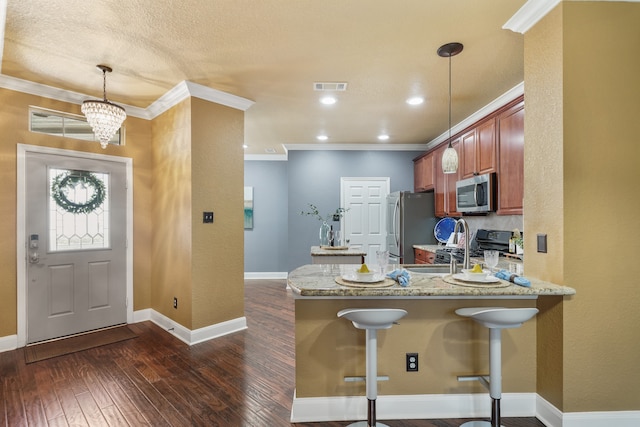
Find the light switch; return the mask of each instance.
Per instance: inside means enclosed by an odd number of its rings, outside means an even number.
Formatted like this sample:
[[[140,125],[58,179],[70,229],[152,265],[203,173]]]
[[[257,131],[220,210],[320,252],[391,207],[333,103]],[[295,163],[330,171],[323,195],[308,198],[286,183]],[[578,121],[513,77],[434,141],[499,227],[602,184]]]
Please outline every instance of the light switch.
[[[547,235],[545,234],[537,234],[537,252],[542,253],[547,253]]]
[[[203,211],[203,223],[213,223],[214,221],[214,213],[205,211],[204,213]]]

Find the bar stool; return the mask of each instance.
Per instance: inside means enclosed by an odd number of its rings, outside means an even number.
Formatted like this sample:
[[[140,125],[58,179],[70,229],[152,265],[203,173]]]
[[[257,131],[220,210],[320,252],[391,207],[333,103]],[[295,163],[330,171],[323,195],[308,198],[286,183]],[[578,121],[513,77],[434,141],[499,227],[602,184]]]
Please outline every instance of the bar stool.
[[[390,329],[392,325],[407,314],[407,311],[400,309],[378,308],[354,308],[350,309],[343,309],[336,314],[339,318],[343,317],[351,321],[356,328],[366,330],[366,395],[368,402],[367,421],[360,421],[351,424],[347,427],[388,427],[387,425],[376,421],[377,376],[377,330],[382,329]]]
[[[459,316],[468,317],[489,329],[490,336],[489,353],[489,360],[490,368],[489,377],[480,375],[470,376],[459,376],[457,381],[468,381],[479,380],[484,387],[488,388],[492,399],[491,421],[472,421],[464,423],[461,427],[501,427],[500,422],[501,418],[500,411],[501,387],[502,376],[501,369],[501,329],[519,327],[538,313],[538,309],[532,308],[476,307],[478,308],[465,308],[457,309],[456,312]]]

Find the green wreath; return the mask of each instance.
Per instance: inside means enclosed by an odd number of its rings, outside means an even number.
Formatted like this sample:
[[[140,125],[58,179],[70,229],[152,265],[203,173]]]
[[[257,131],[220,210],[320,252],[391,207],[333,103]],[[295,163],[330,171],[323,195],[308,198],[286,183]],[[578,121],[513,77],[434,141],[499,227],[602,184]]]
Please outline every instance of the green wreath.
[[[66,172],[58,175],[53,182],[51,188],[51,194],[57,205],[66,211],[74,214],[91,213],[103,204],[106,194],[104,183],[92,173],[84,172],[79,172],[72,173]],[[68,199],[65,190],[74,188],[78,183],[82,183],[92,186],[94,190],[93,194],[89,200],[85,203],[76,203]]]

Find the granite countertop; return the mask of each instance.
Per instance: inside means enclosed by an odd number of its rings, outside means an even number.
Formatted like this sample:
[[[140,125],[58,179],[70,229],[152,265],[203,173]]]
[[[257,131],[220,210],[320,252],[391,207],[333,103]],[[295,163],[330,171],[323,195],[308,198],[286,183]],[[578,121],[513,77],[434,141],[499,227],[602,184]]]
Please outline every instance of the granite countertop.
[[[311,255],[314,256],[365,256],[366,252],[359,248],[344,247],[344,249],[338,249],[322,246],[311,246]]]
[[[502,287],[494,287],[481,285],[462,286],[445,282],[446,277],[437,277],[412,273],[409,286],[402,287],[396,283],[388,287],[354,287],[339,285],[335,279],[356,269],[354,265],[339,265],[317,264],[301,266],[288,274],[288,283],[296,297],[327,298],[361,297],[412,298],[463,298],[468,297],[475,298],[482,297],[531,298],[548,295],[572,295],[576,293],[574,289],[527,277],[531,282],[531,288],[524,287],[501,281],[497,285]],[[389,266],[393,268],[398,266]]]
[[[514,255],[512,256],[500,256],[498,264],[495,269],[501,270],[503,269],[516,274],[520,275],[524,275],[524,265],[522,259],[519,257]],[[442,245],[431,244],[427,245],[413,245],[413,248],[420,249],[428,251],[435,253],[437,249],[442,249],[445,247]],[[472,265],[476,263],[480,263],[484,264],[484,260],[481,258],[471,257],[470,260]]]

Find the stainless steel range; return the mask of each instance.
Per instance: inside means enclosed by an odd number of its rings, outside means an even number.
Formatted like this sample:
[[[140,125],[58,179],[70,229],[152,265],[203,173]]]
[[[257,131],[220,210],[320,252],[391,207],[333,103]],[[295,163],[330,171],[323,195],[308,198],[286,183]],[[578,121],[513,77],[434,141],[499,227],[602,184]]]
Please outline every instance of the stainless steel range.
[[[497,250],[502,253],[508,253],[509,245],[509,240],[512,235],[512,231],[493,230],[479,229],[470,243],[470,257],[482,258],[484,254],[484,250]],[[464,257],[464,249],[458,248],[442,248],[436,250],[434,264],[448,264],[452,256],[459,262],[462,262]]]

